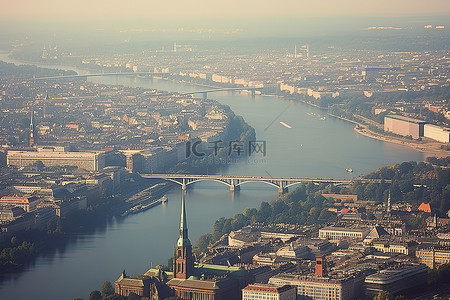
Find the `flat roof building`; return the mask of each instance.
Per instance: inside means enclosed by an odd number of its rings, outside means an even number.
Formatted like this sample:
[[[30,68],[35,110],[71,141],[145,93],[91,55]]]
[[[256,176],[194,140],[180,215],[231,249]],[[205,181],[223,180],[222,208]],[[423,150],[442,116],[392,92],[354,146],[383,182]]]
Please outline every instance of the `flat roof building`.
[[[416,255],[420,263],[426,264],[430,269],[437,267],[443,264],[450,263],[450,247],[421,247],[416,250]]]
[[[384,132],[391,132],[399,135],[406,136],[411,136],[414,140],[424,136],[424,125],[427,123],[424,121],[399,115],[387,115],[384,119]]]
[[[366,296],[375,296],[382,291],[386,291],[392,294],[396,294],[408,289],[427,283],[428,270],[427,266],[423,264],[418,265],[410,265],[395,269],[382,270],[375,274],[367,276],[365,280],[365,292]]]
[[[19,168],[36,163],[37,161],[41,161],[46,166],[73,166],[90,171],[97,171],[105,167],[105,152],[101,151],[83,152],[46,151],[8,151],[7,156],[7,166],[14,166]]]
[[[376,240],[372,242],[374,248],[378,251],[385,253],[400,253],[405,255],[409,255],[413,252],[414,248],[414,247],[411,243],[405,242],[400,242],[385,240]]]
[[[362,298],[363,292],[364,276],[360,273],[339,278],[314,276],[301,276],[289,274],[282,274],[271,277],[269,281],[270,284],[281,285],[289,285],[297,287],[297,299],[300,300],[312,299],[317,300],[349,300]]]
[[[424,127],[424,137],[425,137],[441,142],[446,143],[450,143],[450,128],[447,128],[430,124],[425,124]]]
[[[356,239],[361,240],[365,238],[368,234],[370,232],[370,228],[352,228],[344,227],[328,226],[323,228],[319,229],[319,238],[336,240],[345,239]]]
[[[245,287],[242,291],[242,300],[255,300],[259,299],[274,300],[296,300],[296,287],[287,285],[282,286],[278,286],[270,284],[263,284],[259,283],[257,284],[252,284]]]

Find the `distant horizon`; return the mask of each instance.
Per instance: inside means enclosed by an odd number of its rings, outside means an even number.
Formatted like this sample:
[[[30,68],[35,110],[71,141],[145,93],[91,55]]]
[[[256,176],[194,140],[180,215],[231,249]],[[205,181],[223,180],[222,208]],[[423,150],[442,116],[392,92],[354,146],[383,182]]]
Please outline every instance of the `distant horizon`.
[[[0,18],[11,21],[41,20],[50,19],[63,21],[72,20],[109,20],[114,19],[119,21],[128,18],[138,19],[149,18],[176,18],[195,19],[208,17],[212,19],[229,18],[263,17],[274,16],[283,18],[292,17],[372,16],[381,15],[393,15],[400,16],[405,15],[450,14],[450,1],[444,0],[397,0],[393,1],[387,0],[372,1],[346,0],[337,1],[333,0],[306,1],[290,0],[266,1],[256,0],[217,2],[205,0],[193,0],[189,1],[179,0],[163,1],[135,0],[128,2],[116,0],[98,0],[94,1],[84,0],[67,0],[63,2],[52,0],[28,0],[16,1],[2,0],[2,8]]]
[[[284,18],[276,16],[260,17],[236,17],[212,19],[208,17],[193,20],[189,18],[180,18],[176,20],[160,18],[144,19],[136,18],[131,20],[123,18],[104,20],[99,19],[87,21],[67,19],[63,22],[56,19],[49,19],[45,18],[38,20],[33,19],[22,21],[5,18],[0,20],[2,31],[0,39],[10,39],[20,35],[30,38],[37,36],[47,38],[51,37],[69,39],[82,35],[93,35],[97,37],[114,37],[122,39],[157,37],[171,38],[171,34],[176,38],[208,40],[217,38],[221,39],[226,38],[263,37],[309,36],[342,34],[357,32],[365,33],[369,27],[384,27],[377,30],[392,31],[400,31],[423,30],[426,25],[436,26],[441,25],[446,27],[439,32],[449,36],[450,28],[450,13],[430,15],[414,15],[352,16],[304,17],[300,18],[294,17],[288,17]]]

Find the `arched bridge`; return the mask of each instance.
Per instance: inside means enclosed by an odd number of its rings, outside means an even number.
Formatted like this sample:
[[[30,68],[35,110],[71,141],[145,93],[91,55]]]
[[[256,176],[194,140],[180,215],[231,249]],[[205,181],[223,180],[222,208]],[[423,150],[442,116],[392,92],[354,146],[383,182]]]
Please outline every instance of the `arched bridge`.
[[[91,74],[71,75],[53,76],[47,77],[43,77],[33,78],[33,80],[49,80],[56,79],[75,78],[93,77],[106,76],[120,76],[141,75],[167,75],[170,73],[166,73],[158,72],[160,73],[150,72],[125,72],[121,73],[103,73]]]
[[[181,185],[182,189],[186,190],[187,186],[196,182],[203,181],[213,181],[221,183],[229,187],[231,192],[239,189],[241,185],[253,182],[262,182],[278,189],[279,193],[283,193],[287,192],[288,188],[296,184],[312,182],[313,183],[328,183],[337,185],[344,184],[348,184],[354,181],[359,181],[365,183],[382,183],[380,182],[390,183],[391,181],[387,180],[383,181],[380,179],[367,179],[363,178],[351,179],[321,178],[295,177],[279,177],[257,176],[238,176],[216,175],[195,175],[173,174],[140,174],[141,178],[154,179],[164,179],[175,183]]]
[[[201,90],[190,92],[181,92],[177,94],[182,95],[186,95],[203,94],[203,99],[207,99],[207,94],[212,92],[229,91],[251,91],[252,96],[255,96],[257,90],[261,90],[264,88],[248,87],[237,87],[233,88],[221,88],[205,90]],[[162,93],[158,94],[153,95],[155,96],[170,96],[174,94],[172,93]]]

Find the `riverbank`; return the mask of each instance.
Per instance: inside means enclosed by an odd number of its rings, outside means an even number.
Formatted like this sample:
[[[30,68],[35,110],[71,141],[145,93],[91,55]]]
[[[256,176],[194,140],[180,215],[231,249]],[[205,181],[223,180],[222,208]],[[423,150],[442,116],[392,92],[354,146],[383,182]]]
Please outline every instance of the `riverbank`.
[[[369,129],[367,125],[364,125],[356,121],[352,120],[329,113],[327,114],[331,116],[351,123],[355,124],[354,131],[364,136],[378,140],[395,144],[407,146],[413,149],[425,154],[424,158],[431,157],[443,158],[449,156],[450,152],[439,148],[445,144],[431,140],[421,141],[408,140],[385,135],[375,132]]]
[[[352,120],[328,113],[329,115],[354,124],[358,126],[354,130],[360,134],[374,139],[395,144],[404,145],[421,152],[427,156],[445,157],[450,155],[449,151],[444,150],[439,148],[444,144],[429,140],[422,142],[417,142],[389,136],[374,132],[369,130],[368,126],[362,124],[356,121]],[[195,80],[188,80],[171,76],[168,78],[161,78],[159,79],[177,83],[188,84],[200,87],[216,89],[214,88],[224,88],[221,86],[204,83],[195,82]],[[321,107],[309,101],[295,98],[295,100],[322,110],[327,110],[327,108]],[[286,100],[294,100],[288,96],[272,95],[275,96],[281,97]],[[84,72],[93,71],[88,69],[83,69]]]
[[[383,141],[407,146],[424,153],[425,157],[433,157],[442,158],[446,157],[450,155],[449,151],[444,150],[439,148],[445,144],[438,142],[429,140],[420,142],[421,141],[407,141],[403,139],[387,136],[374,132],[368,129],[368,126],[355,123],[357,124],[354,129],[357,133],[375,139]]]

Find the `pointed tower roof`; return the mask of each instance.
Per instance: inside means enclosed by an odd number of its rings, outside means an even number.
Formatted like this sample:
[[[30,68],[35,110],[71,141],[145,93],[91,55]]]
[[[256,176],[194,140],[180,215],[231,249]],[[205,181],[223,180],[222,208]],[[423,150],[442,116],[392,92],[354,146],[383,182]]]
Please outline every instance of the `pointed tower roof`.
[[[387,213],[390,214],[391,212],[391,194],[389,189],[389,192],[387,202]]]
[[[186,192],[182,191],[181,208],[180,229],[180,235],[176,245],[179,247],[189,246],[192,244],[191,243],[188,237],[187,221],[186,217],[185,200],[185,193]]]
[[[32,147],[33,147],[35,143],[34,136],[34,108],[32,108],[30,116],[30,125],[29,142],[29,146]]]

